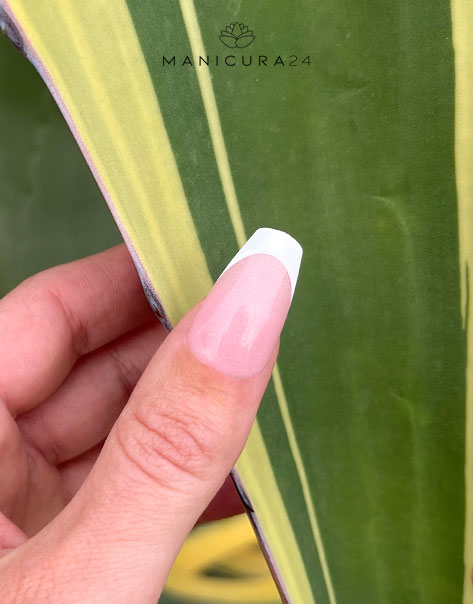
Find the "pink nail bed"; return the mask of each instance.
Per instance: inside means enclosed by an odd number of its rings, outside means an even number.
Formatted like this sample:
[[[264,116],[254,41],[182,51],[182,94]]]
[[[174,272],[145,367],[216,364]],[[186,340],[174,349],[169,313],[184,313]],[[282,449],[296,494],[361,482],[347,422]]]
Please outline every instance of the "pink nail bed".
[[[268,362],[283,327],[292,299],[302,255],[302,249],[296,240],[285,233],[272,229],[258,229],[233,259],[222,274],[205,300],[194,319],[189,334],[189,346],[194,355],[202,362],[225,374],[235,377],[250,377],[260,372]]]

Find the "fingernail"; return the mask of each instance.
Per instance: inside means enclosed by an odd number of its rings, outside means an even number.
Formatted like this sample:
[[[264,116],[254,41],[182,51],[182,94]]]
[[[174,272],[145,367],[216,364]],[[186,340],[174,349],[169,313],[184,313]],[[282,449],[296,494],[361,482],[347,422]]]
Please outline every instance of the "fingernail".
[[[302,255],[302,248],[296,240],[284,232],[267,228],[257,230],[226,267],[194,318],[189,334],[189,345],[192,352],[200,361],[227,375],[246,378],[257,374],[263,369],[271,356],[284,324],[289,309],[296,284]]]

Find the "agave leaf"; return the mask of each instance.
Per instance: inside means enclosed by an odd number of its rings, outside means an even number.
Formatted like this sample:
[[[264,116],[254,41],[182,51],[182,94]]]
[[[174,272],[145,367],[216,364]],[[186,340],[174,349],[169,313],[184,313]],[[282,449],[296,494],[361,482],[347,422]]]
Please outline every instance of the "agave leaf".
[[[226,262],[254,229],[264,224],[289,231],[304,244],[305,257],[295,298],[282,339],[279,361],[246,448],[236,467],[287,598],[298,604],[405,604],[473,603],[470,574],[473,563],[473,519],[472,322],[468,321],[472,297],[468,270],[471,255],[473,132],[472,64],[473,14],[469,0],[374,3],[362,7],[354,0],[310,0],[296,7],[280,0],[268,4],[242,0],[239,10],[257,31],[272,33],[265,55],[297,52],[299,67],[259,70],[257,87],[247,68],[163,69],[156,48],[177,48],[193,58],[219,52],[218,33],[235,8],[228,3],[144,3],[137,0],[97,2],[9,0],[7,9],[23,31],[25,47],[56,94],[130,245],[155,304],[161,303],[171,324],[208,290]]]

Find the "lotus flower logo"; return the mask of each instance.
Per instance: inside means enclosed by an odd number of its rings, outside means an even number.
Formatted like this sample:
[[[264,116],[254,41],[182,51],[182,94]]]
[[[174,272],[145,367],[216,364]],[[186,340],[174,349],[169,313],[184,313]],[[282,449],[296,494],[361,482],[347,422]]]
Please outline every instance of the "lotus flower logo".
[[[249,28],[242,23],[234,22],[229,25],[222,31],[219,38],[223,44],[230,48],[244,48],[250,45],[254,40],[253,32],[249,30]]]

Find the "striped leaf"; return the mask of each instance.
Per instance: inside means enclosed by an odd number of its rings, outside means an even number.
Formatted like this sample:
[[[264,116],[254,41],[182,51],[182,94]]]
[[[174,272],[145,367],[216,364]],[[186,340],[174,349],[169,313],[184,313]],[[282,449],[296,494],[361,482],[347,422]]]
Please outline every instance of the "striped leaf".
[[[234,2],[115,0],[3,0],[5,28],[41,73],[65,116],[99,184],[133,256],[149,298],[166,323],[172,326],[194,302],[206,294],[229,258],[259,225],[287,230],[300,240],[306,251],[298,289],[283,337],[279,361],[247,446],[237,465],[237,475],[255,513],[254,517],[286,597],[296,604],[473,603],[469,577],[473,564],[473,427],[469,265],[472,252],[473,144],[473,6],[469,0],[370,3],[351,0],[306,0],[296,5],[276,0]]]

